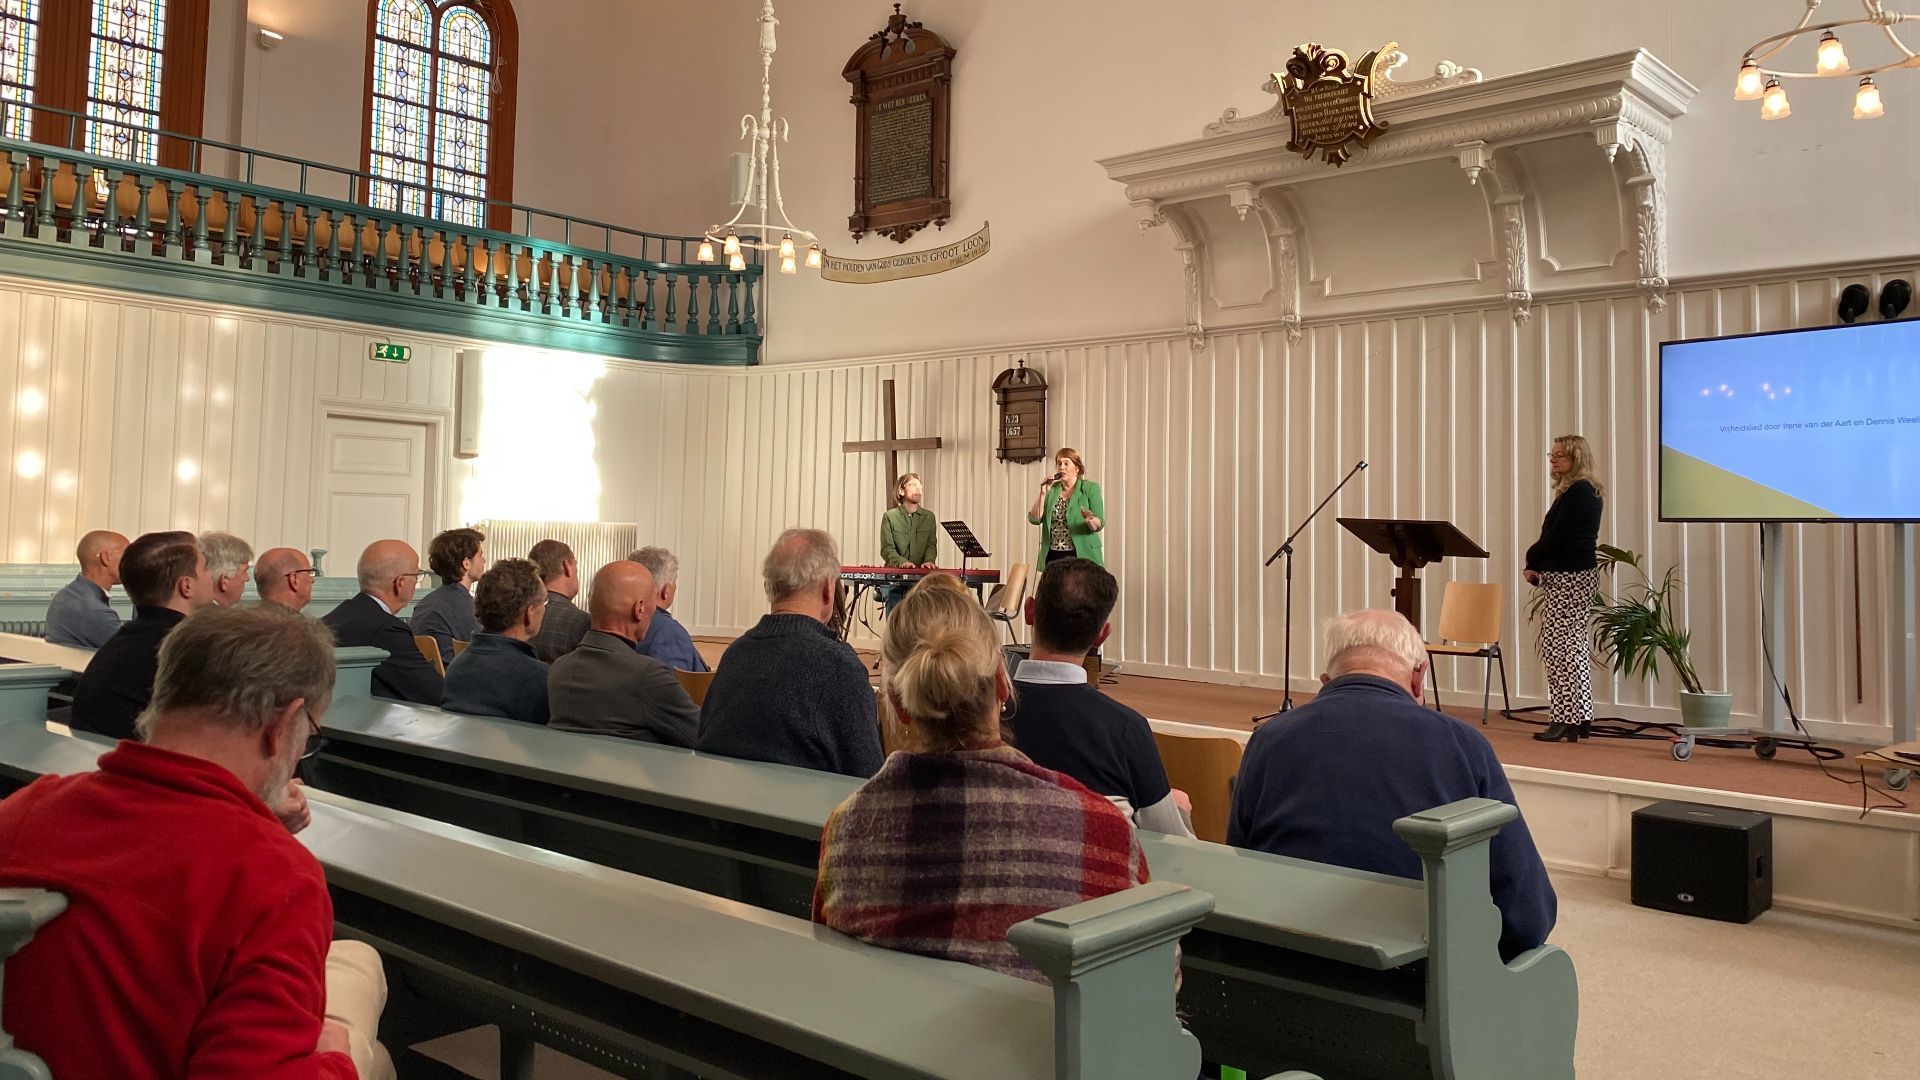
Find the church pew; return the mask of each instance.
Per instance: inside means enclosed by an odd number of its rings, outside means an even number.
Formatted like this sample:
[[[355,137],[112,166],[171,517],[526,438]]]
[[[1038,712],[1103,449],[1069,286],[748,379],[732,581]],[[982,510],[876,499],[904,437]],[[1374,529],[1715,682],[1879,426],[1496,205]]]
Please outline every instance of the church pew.
[[[1216,909],[1186,940],[1182,1003],[1211,1060],[1245,1068],[1255,1077],[1298,1064],[1335,1077],[1455,1076],[1533,1078],[1571,1076],[1577,994],[1571,960],[1552,945],[1504,966],[1497,957],[1499,921],[1488,895],[1487,843],[1516,811],[1484,799],[1411,817],[1396,826],[1426,862],[1430,890],[1420,883],[1148,833],[1141,838],[1154,878],[1193,885],[1216,896]],[[786,913],[802,916],[810,903],[821,826],[832,809],[859,785],[849,778],[499,720],[468,717],[374,699],[340,703],[322,720],[330,739],[310,778],[322,787]]]
[[[300,837],[326,867],[339,933],[373,943],[406,986],[503,1028],[502,1075],[521,1080],[532,1075],[525,1039],[540,1041],[622,1076],[659,1077],[662,1066],[713,1077],[977,1078],[981,1080],[1160,1080],[1197,1074],[1199,1045],[1173,1018],[1174,943],[1212,906],[1207,895],[1173,883],[1155,883],[1041,916],[1014,927],[1009,940],[1053,981],[1053,989],[962,964],[881,950],[798,919],[324,792],[312,793],[313,822]],[[0,791],[14,790],[41,774],[86,772],[105,748],[19,722],[0,722]]]
[[[24,718],[46,720],[48,695],[59,683],[84,671],[93,654],[92,650],[52,645],[40,639],[14,634],[0,634],[0,719]],[[368,647],[336,647],[336,678],[334,693],[336,699],[371,696],[371,671],[387,658],[386,651]]]
[[[67,902],[63,895],[42,889],[0,889],[0,965],[31,940],[35,932],[65,910]],[[0,1080],[48,1080],[50,1074],[40,1058],[14,1045],[4,1029],[4,1016],[0,1016]]]

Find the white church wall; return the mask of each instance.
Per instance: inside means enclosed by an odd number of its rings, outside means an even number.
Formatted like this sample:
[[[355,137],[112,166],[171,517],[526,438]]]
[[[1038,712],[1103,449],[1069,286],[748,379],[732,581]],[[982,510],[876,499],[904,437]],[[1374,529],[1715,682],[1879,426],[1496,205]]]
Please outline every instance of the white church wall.
[[[797,221],[822,233],[832,251],[862,258],[941,245],[992,220],[996,249],[977,264],[934,278],[863,287],[775,277],[766,318],[771,362],[792,362],[1160,331],[1179,324],[1180,272],[1167,235],[1139,235],[1120,191],[1093,162],[1102,157],[1193,137],[1227,105],[1257,112],[1272,101],[1257,87],[1296,42],[1311,38],[1359,51],[1395,39],[1412,57],[1402,76],[1417,77],[1442,57],[1479,67],[1490,77],[1643,46],[1673,65],[1702,91],[1678,126],[1669,160],[1673,276],[1680,278],[1910,254],[1920,232],[1920,208],[1906,193],[1920,165],[1920,100],[1887,81],[1888,116],[1868,123],[1849,120],[1850,80],[1792,87],[1794,116],[1763,123],[1754,104],[1731,101],[1731,77],[1742,49],[1799,17],[1794,0],[1621,0],[1599,17],[1581,0],[1477,0],[1317,6],[1310,12],[1261,0],[1175,5],[1138,0],[1067,0],[1040,11],[1013,0],[926,0],[907,9],[958,46],[953,140],[955,221],[943,232],[927,229],[904,245],[873,236],[855,246],[842,226],[851,208],[852,117],[840,66],[889,11],[886,3],[789,3],[782,5],[775,106],[794,126],[782,153],[785,202]],[[739,150],[737,118],[758,107],[752,0],[685,3],[522,0],[515,197],[519,202],[661,231],[694,231],[726,213],[727,156]],[[287,35],[274,53],[246,44],[241,102],[210,86],[209,115],[237,116],[242,142],[349,166],[358,163],[367,17],[363,0],[248,0],[244,16]],[[1857,67],[1887,48],[1863,34],[1848,41]]]
[[[1306,689],[1319,669],[1317,625],[1342,609],[1388,605],[1392,568],[1338,529],[1335,515],[1450,518],[1492,552],[1490,561],[1446,563],[1425,573],[1430,625],[1449,577],[1508,585],[1506,640],[1516,701],[1540,703],[1546,687],[1523,620],[1519,560],[1546,506],[1544,454],[1551,436],[1577,430],[1595,441],[1610,496],[1602,538],[1682,568],[1697,665],[1706,683],[1733,691],[1738,720],[1760,712],[1766,679],[1759,638],[1757,534],[1752,526],[1663,526],[1655,512],[1656,343],[1666,338],[1820,324],[1840,283],[1920,272],[1914,263],[1732,278],[1681,286],[1665,316],[1650,315],[1637,293],[1544,303],[1518,328],[1502,306],[1315,327],[1296,347],[1278,330],[1217,336],[1196,354],[1181,336],[1142,335],[747,369],[690,369],[517,349],[489,349],[480,459],[443,463],[440,525],[498,515],[636,521],[643,535],[683,554],[681,619],[707,632],[736,633],[762,613],[757,563],[785,525],[823,526],[840,537],[846,562],[876,561],[885,456],[842,454],[841,441],[877,436],[881,380],[897,379],[902,433],[943,437],[944,449],[903,458],[926,477],[932,509],[970,522],[1002,568],[1032,558],[1035,534],[1023,515],[1043,468],[994,461],[991,379],[1023,357],[1053,383],[1050,444],[1078,447],[1107,493],[1107,557],[1123,588],[1110,655],[1134,671],[1277,687],[1282,669],[1282,579],[1259,563],[1355,460],[1371,466],[1299,541],[1293,676]],[[8,464],[2,557],[8,561],[60,560],[83,529],[228,528],[263,545],[314,546],[315,426],[329,403],[451,415],[454,355],[474,343],[405,334],[416,360],[400,367],[366,359],[379,330],[0,281],[0,447]],[[1859,526],[1862,642],[1854,646],[1852,525],[1786,527],[1788,644],[1779,668],[1815,732],[1872,741],[1887,734],[1889,527]],[[1600,675],[1595,690],[1605,712],[1672,718],[1675,688]],[[1439,669],[1449,702],[1478,696],[1480,665],[1447,661]]]

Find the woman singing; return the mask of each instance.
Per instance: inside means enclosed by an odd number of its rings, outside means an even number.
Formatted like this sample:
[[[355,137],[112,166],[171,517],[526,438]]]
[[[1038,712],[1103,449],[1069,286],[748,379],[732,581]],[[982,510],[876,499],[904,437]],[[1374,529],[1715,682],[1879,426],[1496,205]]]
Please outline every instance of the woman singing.
[[[1546,598],[1541,635],[1541,650],[1550,688],[1549,728],[1533,736],[1536,740],[1573,742],[1588,735],[1593,712],[1587,621],[1597,586],[1596,550],[1603,505],[1603,488],[1593,473],[1593,455],[1587,440],[1577,434],[1555,438],[1549,457],[1554,500],[1545,515],[1539,540],[1526,553],[1524,579],[1545,589]]]
[[[1029,510],[1028,522],[1041,527],[1041,541],[1034,571],[1042,571],[1050,558],[1082,557],[1104,566],[1102,533],[1105,527],[1103,498],[1098,484],[1084,478],[1085,468],[1080,455],[1072,448],[1062,448],[1055,456],[1056,473],[1043,482]]]

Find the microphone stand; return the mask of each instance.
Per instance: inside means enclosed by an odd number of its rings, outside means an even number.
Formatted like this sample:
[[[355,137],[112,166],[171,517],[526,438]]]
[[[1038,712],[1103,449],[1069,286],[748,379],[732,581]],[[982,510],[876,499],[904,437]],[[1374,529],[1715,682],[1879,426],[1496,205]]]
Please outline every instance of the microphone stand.
[[[1292,708],[1290,675],[1291,667],[1291,639],[1292,623],[1291,588],[1295,540],[1358,472],[1368,468],[1368,463],[1361,459],[1265,561],[1262,567],[1269,566],[1277,559],[1285,556],[1284,571],[1285,592],[1283,648],[1283,699],[1280,707],[1275,713],[1254,717],[1256,723],[1281,715]]]

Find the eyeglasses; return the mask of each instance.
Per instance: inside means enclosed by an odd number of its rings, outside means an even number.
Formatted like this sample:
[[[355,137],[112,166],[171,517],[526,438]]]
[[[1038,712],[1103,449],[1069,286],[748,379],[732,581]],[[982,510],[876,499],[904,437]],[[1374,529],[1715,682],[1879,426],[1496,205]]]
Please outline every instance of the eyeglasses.
[[[288,572],[285,576],[290,585],[297,585],[301,577],[306,576],[310,576],[317,580],[319,570],[312,567]]]
[[[302,708],[310,727],[310,732],[300,758],[303,761],[313,758],[324,748],[327,742],[322,729],[310,708]]]
[[[1572,455],[1562,452],[1550,452],[1547,456],[1548,460],[1569,460]]]

